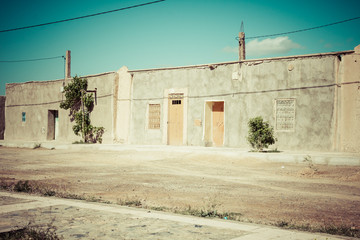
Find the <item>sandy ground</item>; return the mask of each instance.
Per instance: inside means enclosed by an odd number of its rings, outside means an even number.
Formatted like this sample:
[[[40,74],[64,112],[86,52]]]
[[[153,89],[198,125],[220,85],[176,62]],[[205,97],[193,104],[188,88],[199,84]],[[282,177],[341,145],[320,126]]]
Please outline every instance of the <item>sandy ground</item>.
[[[14,182],[20,180],[31,180],[55,190],[79,195],[84,194],[115,202],[135,201],[140,203],[145,207],[153,207],[175,210],[197,209],[206,211],[231,212],[238,213],[238,220],[242,221],[269,224],[286,224],[319,226],[330,225],[360,228],[360,166],[337,166],[317,165],[312,168],[306,163],[276,163],[254,158],[216,152],[190,152],[150,151],[152,152],[131,150],[123,151],[64,150],[26,149],[0,147],[0,177],[2,182]]]

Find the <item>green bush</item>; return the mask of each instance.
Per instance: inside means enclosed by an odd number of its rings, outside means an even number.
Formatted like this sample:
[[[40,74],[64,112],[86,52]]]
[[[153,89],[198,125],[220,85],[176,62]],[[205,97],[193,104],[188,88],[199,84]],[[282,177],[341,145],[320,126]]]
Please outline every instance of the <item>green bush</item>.
[[[88,85],[88,79],[75,76],[72,80],[68,85],[64,86],[65,100],[60,103],[60,107],[66,110],[70,109],[70,113],[69,116],[71,116],[70,120],[75,122],[72,128],[74,133],[78,136],[82,135],[82,141],[86,143],[95,143],[97,142],[102,143],[102,136],[105,130],[104,127],[96,127],[91,124],[90,115],[94,108],[94,98],[92,93],[88,93],[87,89]]]
[[[274,133],[273,128],[268,122],[264,121],[262,117],[258,116],[259,117],[251,118],[248,123],[249,131],[247,138],[248,141],[252,147],[254,149],[257,151],[261,151],[265,148],[269,148],[267,147],[275,143],[277,139],[274,137]]]

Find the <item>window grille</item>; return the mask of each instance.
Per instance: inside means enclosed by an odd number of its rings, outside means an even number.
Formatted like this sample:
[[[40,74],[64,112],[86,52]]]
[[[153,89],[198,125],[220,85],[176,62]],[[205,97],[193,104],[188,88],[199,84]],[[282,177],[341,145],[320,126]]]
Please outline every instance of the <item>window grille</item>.
[[[293,97],[288,99],[276,99],[275,102],[275,130],[278,131],[288,132],[295,131],[296,119],[296,101]]]
[[[172,93],[174,94],[169,94],[169,99],[183,99],[184,98],[184,94],[182,93]]]
[[[160,104],[149,104],[149,108],[148,123],[148,128],[151,129],[160,129]]]

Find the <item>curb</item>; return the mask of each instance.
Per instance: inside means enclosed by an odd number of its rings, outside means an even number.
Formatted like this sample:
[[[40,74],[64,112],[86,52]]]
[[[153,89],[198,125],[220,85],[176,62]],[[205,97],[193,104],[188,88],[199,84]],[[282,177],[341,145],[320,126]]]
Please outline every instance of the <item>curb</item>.
[[[73,144],[65,143],[43,142],[9,142],[1,140],[0,142],[0,146],[20,148],[30,148],[34,149],[39,147],[52,150],[84,150],[88,149],[102,151],[128,151],[165,152],[171,152],[201,154],[216,154],[231,157],[251,157],[271,162],[294,163],[302,163],[306,157],[310,156],[313,163],[317,164],[332,165],[360,166],[360,153],[334,152],[323,152],[305,151],[301,152],[297,151],[286,151],[266,153],[253,152],[249,152],[248,149],[232,148],[200,147],[202,146],[180,146],[158,145],[140,145],[106,144]]]

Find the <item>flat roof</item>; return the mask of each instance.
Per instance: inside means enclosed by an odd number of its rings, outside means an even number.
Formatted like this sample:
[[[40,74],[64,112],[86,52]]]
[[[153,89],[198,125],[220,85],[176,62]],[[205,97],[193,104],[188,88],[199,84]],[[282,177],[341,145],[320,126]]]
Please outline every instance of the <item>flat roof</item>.
[[[131,73],[142,72],[150,71],[167,70],[183,69],[190,68],[199,68],[208,67],[212,65],[215,66],[223,65],[241,63],[252,62],[267,61],[276,60],[291,59],[298,58],[317,57],[334,55],[351,54],[355,52],[354,50],[348,50],[346,51],[331,52],[325,53],[318,53],[314,54],[298,55],[288,56],[278,57],[268,58],[252,59],[246,60],[225,62],[215,63],[204,64],[194,65],[183,66],[173,67],[155,68],[147,69],[129,70],[127,71]]]
[[[50,80],[39,80],[23,82],[13,83],[8,83],[4,84],[7,86],[8,84],[9,86],[14,85],[28,84],[35,83],[45,83],[43,84],[49,83],[53,83],[59,81],[64,81],[64,78],[60,79]],[[115,73],[115,71],[110,71],[112,72],[107,72],[95,74],[87,75],[83,76],[79,76],[79,77],[84,78],[95,77],[104,75],[111,74]]]
[[[335,52],[321,53],[301,55],[285,56],[281,57],[265,58],[253,59],[237,61],[233,61],[216,63],[203,64],[183,66],[171,67],[156,68],[144,69],[132,70],[128,70],[129,73],[144,72],[150,71],[169,70],[183,69],[192,68],[203,68],[211,66],[215,66],[232,64],[241,63],[265,61],[279,60],[288,59],[315,57],[327,56],[334,55],[351,54],[355,52],[354,50],[349,50],[347,51],[341,51]],[[54,80],[39,80],[31,81],[16,83],[6,83],[6,86],[17,85],[35,83],[43,83],[60,81],[64,81],[64,79],[58,79]],[[116,71],[109,71],[111,72],[107,72],[82,76],[80,76],[84,78],[95,77],[110,74],[116,73]]]

